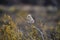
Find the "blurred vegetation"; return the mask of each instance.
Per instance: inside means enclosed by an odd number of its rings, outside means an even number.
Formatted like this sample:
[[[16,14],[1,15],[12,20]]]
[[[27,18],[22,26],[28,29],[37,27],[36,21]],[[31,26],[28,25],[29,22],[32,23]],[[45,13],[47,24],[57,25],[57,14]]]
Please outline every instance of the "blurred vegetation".
[[[31,27],[24,30],[27,30],[28,34],[26,35],[27,34],[22,32],[17,28],[17,26],[12,19],[10,16],[4,13],[0,18],[0,40],[40,40],[41,39],[41,36],[38,35],[38,31],[35,28],[33,28],[33,26],[31,26]],[[21,15],[23,15],[21,14]],[[32,28],[30,29],[30,28]],[[29,31],[31,31],[29,32]],[[28,29],[28,30],[27,29]]]
[[[4,10],[4,8],[0,8],[0,12],[2,13],[1,15],[3,16],[0,16],[0,40],[42,40],[41,35],[38,30],[35,28],[36,26],[33,24],[30,25],[30,24],[24,25],[24,23],[26,22],[26,17],[28,15],[28,12],[27,11],[19,10],[17,11],[17,13],[16,13],[16,19],[15,20],[16,22],[14,22],[14,20],[12,20],[12,17],[10,15],[7,15],[6,13],[3,13],[3,11],[2,10]],[[45,31],[49,29],[50,31],[49,31],[50,32],[50,35],[52,40],[60,40],[60,21],[57,22],[57,25],[55,29],[53,28],[53,26],[49,27],[45,25],[43,25],[43,23],[38,23],[39,24],[39,26],[42,26],[40,27],[43,31],[45,33]],[[10,7],[8,10],[8,11],[10,11],[10,12],[15,12],[16,11],[16,7]],[[17,24],[19,21],[20,25],[23,23],[23,26],[19,26],[19,27],[17,26],[18,24]],[[46,40],[49,40],[48,36],[46,35],[45,38],[47,37],[47,39]],[[23,28],[22,30],[21,29],[19,29],[19,27],[21,28]],[[23,27],[24,26],[24,28]],[[23,31],[23,30],[25,30]],[[9,14],[9,13],[8,13]],[[47,34],[47,33],[46,33]]]
[[[0,19],[0,40],[18,40],[19,37],[17,36],[22,34],[18,33],[16,26],[16,25],[12,20],[9,15],[4,14]],[[20,37],[21,37],[21,36],[20,35]]]
[[[60,21],[58,21],[56,31],[57,31],[56,38],[58,40],[60,40]]]

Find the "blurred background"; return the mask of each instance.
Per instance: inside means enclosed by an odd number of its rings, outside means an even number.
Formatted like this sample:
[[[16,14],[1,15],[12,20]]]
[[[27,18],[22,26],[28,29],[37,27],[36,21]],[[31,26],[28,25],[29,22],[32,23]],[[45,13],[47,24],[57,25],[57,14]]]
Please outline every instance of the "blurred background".
[[[0,40],[60,40],[60,0],[0,0]],[[27,22],[28,21],[30,22]]]

